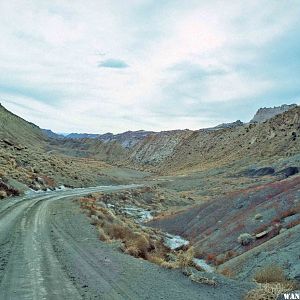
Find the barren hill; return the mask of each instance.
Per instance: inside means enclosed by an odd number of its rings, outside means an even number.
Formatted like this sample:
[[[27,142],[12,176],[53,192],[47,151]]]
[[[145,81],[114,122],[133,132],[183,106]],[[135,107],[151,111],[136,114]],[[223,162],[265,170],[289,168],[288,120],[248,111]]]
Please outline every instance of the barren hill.
[[[0,103],[0,139],[6,139],[7,141],[11,141],[16,144],[20,143],[27,146],[31,145],[40,146],[46,139],[41,129],[37,126],[33,124],[28,122],[7,110]]]

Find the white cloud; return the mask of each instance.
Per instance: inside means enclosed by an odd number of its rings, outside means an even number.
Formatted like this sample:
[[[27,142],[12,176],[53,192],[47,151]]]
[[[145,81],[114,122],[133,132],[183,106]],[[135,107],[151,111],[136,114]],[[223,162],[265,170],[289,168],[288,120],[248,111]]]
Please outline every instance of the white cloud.
[[[298,16],[300,9],[294,1],[277,2],[261,1],[232,1],[225,5],[223,1],[166,1],[162,2],[146,0],[138,1],[88,1],[76,0],[69,2],[55,0],[50,2],[14,0],[0,2],[0,96],[9,107],[19,114],[43,127],[51,128],[57,131],[114,132],[139,129],[169,129],[179,127],[203,127],[224,119],[222,110],[218,110],[219,117],[208,117],[200,108],[207,112],[220,103],[234,107],[251,98],[258,100],[274,90],[278,83],[272,76],[253,77],[251,72],[253,68],[260,70],[261,56],[270,51],[269,45],[277,40],[280,48],[280,39],[299,26]],[[98,68],[99,62],[106,62],[105,68]],[[181,64],[183,69],[174,71],[173,67]],[[191,108],[200,114],[193,115]],[[178,111],[182,115],[178,123]],[[196,70],[191,71],[191,66],[195,66]]]

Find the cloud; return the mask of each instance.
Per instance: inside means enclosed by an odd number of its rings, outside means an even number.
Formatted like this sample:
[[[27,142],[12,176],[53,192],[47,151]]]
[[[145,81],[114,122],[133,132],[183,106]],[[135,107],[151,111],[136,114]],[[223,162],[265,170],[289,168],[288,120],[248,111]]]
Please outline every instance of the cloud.
[[[106,59],[108,60],[104,60],[98,63],[98,67],[101,68],[112,68],[121,69],[129,67],[127,63],[125,61],[118,59]]]
[[[224,1],[174,0],[159,1],[145,0],[113,1],[105,0],[101,1],[91,0],[88,5],[82,0],[69,2],[56,0],[49,2],[18,0],[0,1],[0,97],[2,103],[23,117],[43,127],[62,132],[116,132],[141,129],[162,130],[180,128],[199,128],[240,119],[247,122],[258,107],[300,101],[300,44],[299,21],[300,7],[295,1],[276,1],[258,0],[232,1],[224,6]]]

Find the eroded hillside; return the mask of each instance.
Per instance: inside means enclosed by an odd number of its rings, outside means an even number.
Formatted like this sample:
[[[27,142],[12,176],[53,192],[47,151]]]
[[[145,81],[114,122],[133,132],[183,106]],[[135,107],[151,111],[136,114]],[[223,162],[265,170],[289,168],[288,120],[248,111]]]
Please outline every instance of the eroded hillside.
[[[278,115],[263,123],[259,124],[249,124],[242,126],[214,131],[205,130],[193,131],[179,131],[175,133],[159,134],[152,135],[147,138],[136,146],[130,156],[131,162],[135,164],[147,165],[163,174],[169,174],[181,172],[196,171],[217,167],[234,163],[239,160],[247,159],[247,164],[256,163],[264,161],[273,162],[281,158],[291,157],[300,153],[300,107],[297,107],[282,114]]]

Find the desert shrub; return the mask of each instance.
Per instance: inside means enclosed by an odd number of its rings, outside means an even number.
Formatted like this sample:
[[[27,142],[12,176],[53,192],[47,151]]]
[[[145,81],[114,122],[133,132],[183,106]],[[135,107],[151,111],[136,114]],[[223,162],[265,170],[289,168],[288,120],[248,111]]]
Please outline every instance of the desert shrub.
[[[220,274],[227,277],[231,278],[235,277],[233,276],[235,275],[233,270],[227,267],[222,270],[218,272],[220,273]]]
[[[147,253],[147,255],[146,259],[151,262],[160,266],[164,268],[171,269],[177,268],[178,267],[176,263],[165,260],[164,256],[159,255],[161,254],[153,253]]]
[[[177,263],[180,268],[184,268],[189,266],[193,266],[194,265],[193,261],[194,257],[194,249],[195,248],[191,247],[186,251],[181,250],[178,255],[177,258]]]
[[[145,258],[147,257],[147,252],[150,246],[149,239],[150,238],[142,234],[137,234],[132,236],[130,237],[132,238],[126,239],[124,241],[125,245],[127,250],[125,252],[132,255],[136,257],[140,257]]]
[[[275,300],[279,297],[278,296],[284,293],[292,291],[295,287],[293,283],[289,283],[285,282],[287,283],[268,283],[262,284],[256,289],[251,290],[247,295],[246,294],[245,300]]]
[[[140,258],[140,251],[137,247],[133,246],[129,246],[131,247],[126,248],[128,247],[125,248],[124,253],[125,253],[138,258],[139,256]]]
[[[269,265],[259,270],[254,276],[254,280],[259,283],[285,283],[287,280],[284,274],[284,273],[283,269],[279,266],[275,265]]]
[[[194,256],[194,248],[183,249],[179,251],[172,251],[164,245],[163,238],[153,229],[143,229],[129,219],[127,219],[123,216],[119,217],[105,207],[99,206],[95,202],[94,198],[85,197],[80,199],[81,207],[91,219],[91,223],[97,227],[99,234],[99,240],[106,242],[111,242],[117,240],[121,241],[119,245],[121,251],[137,258],[141,258],[166,268],[181,268],[183,269],[189,266],[194,266],[193,260]]]
[[[248,245],[252,242],[254,238],[248,233],[244,233],[242,234],[238,237],[238,241],[241,245],[245,246]]]
[[[99,234],[99,239],[102,241],[107,241],[111,240],[109,238],[101,227],[98,228]]]
[[[161,265],[165,262],[166,262],[163,258],[159,256],[154,253],[153,254],[151,253],[147,253],[146,259],[151,262],[156,264]]]
[[[215,262],[216,260],[216,254],[211,253],[207,255],[207,260],[211,262]]]

